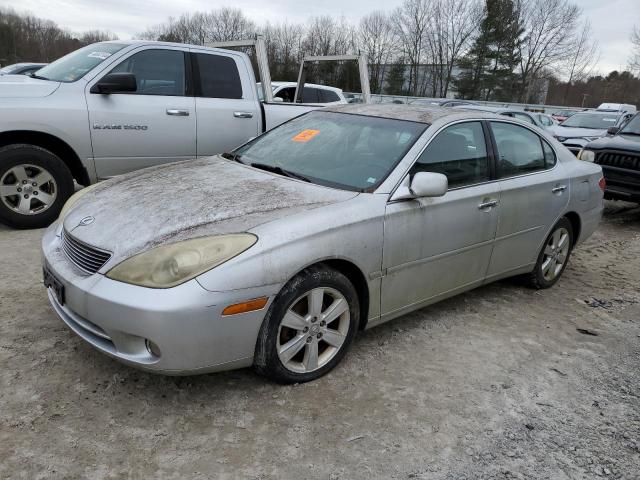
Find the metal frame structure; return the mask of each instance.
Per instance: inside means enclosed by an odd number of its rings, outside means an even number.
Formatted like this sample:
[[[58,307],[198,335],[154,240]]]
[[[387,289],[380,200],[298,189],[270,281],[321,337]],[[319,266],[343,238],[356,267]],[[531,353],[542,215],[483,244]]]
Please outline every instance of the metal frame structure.
[[[263,97],[266,103],[272,103],[274,100],[267,54],[266,43],[263,35],[257,34],[254,39],[217,42],[210,42],[205,44],[206,47],[221,48],[253,47],[255,49],[258,72],[263,91]],[[364,103],[369,103],[371,98],[369,82],[368,67],[368,63],[366,55],[332,55],[328,56],[312,56],[304,57],[301,63],[295,97],[296,104],[304,86],[305,68],[305,62],[334,61],[358,61],[359,73],[361,82],[362,96]]]

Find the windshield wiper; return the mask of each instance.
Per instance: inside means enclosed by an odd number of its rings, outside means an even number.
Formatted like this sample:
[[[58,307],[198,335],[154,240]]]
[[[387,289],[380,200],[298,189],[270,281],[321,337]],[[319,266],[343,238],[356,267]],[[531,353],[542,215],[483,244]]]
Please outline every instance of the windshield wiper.
[[[29,75],[31,78],[45,80],[49,80],[51,79],[38,75],[34,72]]]
[[[305,177],[294,172],[289,171],[277,166],[261,163],[257,163],[255,162],[250,164],[252,167],[260,169],[293,178],[307,182],[311,183],[311,180]]]
[[[238,162],[239,163],[243,164],[245,163],[241,161],[242,156],[238,154],[226,152],[225,152],[221,154],[223,158]]]
[[[640,132],[630,131],[623,131],[625,130],[621,131],[620,130],[619,134],[633,135],[640,136]]]

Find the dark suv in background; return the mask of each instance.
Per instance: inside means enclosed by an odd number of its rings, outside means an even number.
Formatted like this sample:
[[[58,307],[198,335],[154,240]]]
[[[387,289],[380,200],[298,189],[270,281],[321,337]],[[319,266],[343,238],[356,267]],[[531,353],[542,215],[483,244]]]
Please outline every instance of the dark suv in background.
[[[607,132],[610,136],[600,138],[587,144],[578,155],[579,159],[596,163],[602,166],[606,184],[605,198],[623,200],[640,203],[640,114],[636,114],[620,128],[616,127],[609,128]]]

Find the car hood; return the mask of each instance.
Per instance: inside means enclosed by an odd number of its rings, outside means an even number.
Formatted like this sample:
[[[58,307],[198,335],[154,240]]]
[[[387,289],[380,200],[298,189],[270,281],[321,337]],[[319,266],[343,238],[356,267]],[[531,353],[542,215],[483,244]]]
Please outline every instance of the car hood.
[[[599,149],[603,149],[626,150],[640,154],[640,135],[630,135],[622,133],[612,137],[604,137],[589,143],[587,148]]]
[[[4,75],[0,77],[0,98],[33,98],[44,97],[50,95],[60,86],[59,82],[37,79],[24,75]]]
[[[149,168],[107,180],[85,194],[65,217],[64,228],[75,238],[90,245],[113,252],[113,260],[119,260],[156,246],[196,237],[248,231],[257,226],[289,215],[353,198],[357,193],[320,186],[265,172],[218,157],[211,157]],[[81,225],[81,221],[89,216],[93,218],[88,225]]]
[[[554,135],[560,137],[572,138],[581,137],[581,138],[588,137],[600,137],[606,135],[607,131],[604,129],[593,129],[570,127],[557,126],[550,128]]]

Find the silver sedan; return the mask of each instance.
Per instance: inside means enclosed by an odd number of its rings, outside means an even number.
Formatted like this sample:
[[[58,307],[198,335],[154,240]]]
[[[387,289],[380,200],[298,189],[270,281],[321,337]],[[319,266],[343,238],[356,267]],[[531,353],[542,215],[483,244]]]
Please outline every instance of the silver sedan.
[[[347,105],[311,112],[260,136],[228,154],[156,167],[115,178],[81,191],[69,200],[58,221],[47,230],[43,240],[45,283],[53,309],[73,331],[101,352],[135,367],[167,374],[188,374],[254,366],[257,371],[278,382],[304,382],[320,377],[339,363],[358,332],[456,294],[505,277],[524,275],[535,289],[554,286],[567,265],[572,249],[595,230],[601,216],[604,183],[600,166],[578,160],[543,130],[507,117],[476,111],[397,105]]]

